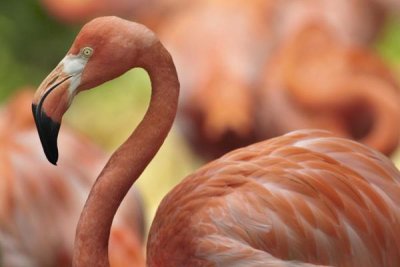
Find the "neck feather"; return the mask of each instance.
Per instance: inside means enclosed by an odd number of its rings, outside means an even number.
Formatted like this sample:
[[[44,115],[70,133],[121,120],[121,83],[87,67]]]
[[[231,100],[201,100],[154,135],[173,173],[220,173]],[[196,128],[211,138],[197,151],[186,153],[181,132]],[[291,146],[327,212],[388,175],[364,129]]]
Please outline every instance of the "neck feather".
[[[114,216],[121,202],[131,187],[155,155],[165,139],[173,123],[177,108],[179,89],[179,83],[174,65],[170,56],[161,44],[157,41],[141,59],[140,67],[144,68],[149,74],[152,86],[152,93],[149,107],[142,121],[128,139],[114,153],[97,179],[90,193],[83,210],[77,227],[73,261],[73,267],[83,267],[92,266],[109,267],[108,252],[108,245],[110,230]]]

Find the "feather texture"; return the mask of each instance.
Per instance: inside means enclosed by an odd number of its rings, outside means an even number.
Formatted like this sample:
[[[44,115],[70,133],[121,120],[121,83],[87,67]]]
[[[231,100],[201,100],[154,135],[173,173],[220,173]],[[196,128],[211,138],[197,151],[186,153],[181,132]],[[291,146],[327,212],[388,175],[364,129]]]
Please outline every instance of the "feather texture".
[[[400,266],[400,245],[396,234],[400,229],[400,216],[398,204],[400,199],[400,174],[391,162],[380,153],[356,142],[336,137],[327,132],[318,130],[302,130],[234,151],[207,165],[188,177],[163,200],[153,224],[148,246],[149,258],[154,260],[153,266],[366,266]]]

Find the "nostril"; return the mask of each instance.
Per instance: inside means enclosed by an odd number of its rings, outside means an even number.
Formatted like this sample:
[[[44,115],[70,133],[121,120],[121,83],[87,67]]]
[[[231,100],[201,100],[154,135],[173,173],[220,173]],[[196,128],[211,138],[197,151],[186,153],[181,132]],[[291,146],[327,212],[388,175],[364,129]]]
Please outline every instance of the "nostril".
[[[59,77],[59,75],[54,76],[48,83],[47,86],[49,86],[53,84]]]

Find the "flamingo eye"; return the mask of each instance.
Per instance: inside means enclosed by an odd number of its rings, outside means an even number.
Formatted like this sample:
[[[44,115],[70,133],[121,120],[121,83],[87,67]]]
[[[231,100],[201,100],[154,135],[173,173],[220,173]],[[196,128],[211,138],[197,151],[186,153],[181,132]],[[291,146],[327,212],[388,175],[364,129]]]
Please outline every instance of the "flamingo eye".
[[[81,50],[80,54],[85,58],[90,58],[92,55],[94,51],[91,47],[85,47]]]

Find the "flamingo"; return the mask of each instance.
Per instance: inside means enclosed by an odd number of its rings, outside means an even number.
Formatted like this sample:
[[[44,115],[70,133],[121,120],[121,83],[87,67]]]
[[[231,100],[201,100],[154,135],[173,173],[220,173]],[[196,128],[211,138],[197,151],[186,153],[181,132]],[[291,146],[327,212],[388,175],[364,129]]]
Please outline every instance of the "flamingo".
[[[164,23],[159,32],[167,47],[175,59],[178,72],[181,73],[182,95],[180,102],[178,117],[179,126],[196,153],[207,159],[214,158],[231,149],[249,144],[257,140],[257,134],[254,128],[255,121],[257,81],[261,65],[276,44],[274,41],[276,1],[257,0],[253,1],[230,1],[219,0],[196,2]],[[224,49],[220,48],[224,43]]]
[[[384,8],[385,8],[387,12],[392,12],[398,14],[398,13],[400,9],[400,3],[396,0],[375,0],[373,1],[380,5]]]
[[[140,14],[145,8],[146,1],[136,0],[119,0],[115,1],[107,0],[100,0],[96,1],[92,0],[77,1],[69,0],[62,0],[58,1],[50,0],[40,0],[41,4],[51,16],[64,23],[69,24],[74,24],[86,22],[95,17],[100,15],[113,14],[118,14],[121,16],[128,17],[136,12]]]
[[[269,67],[282,68],[283,60],[275,60],[275,54],[290,45],[294,46],[292,37],[309,28],[310,24],[325,25],[323,29],[327,31],[326,35],[331,35],[330,40],[336,44],[335,49],[345,50],[350,46],[364,46],[374,39],[383,22],[383,12],[376,4],[361,0],[289,0],[261,0],[249,1],[231,0],[200,1],[176,14],[166,21],[158,31],[167,48],[174,57],[178,71],[181,75],[182,94],[178,115],[179,126],[191,146],[196,153],[207,160],[215,158],[233,149],[284,133],[276,129],[300,128],[298,121],[279,120],[277,115],[270,119],[264,111],[279,105],[270,105],[266,91],[274,90],[266,80],[275,79],[276,71],[267,72],[261,71]],[[345,63],[352,66],[354,72],[364,72],[365,62],[371,52],[364,48],[360,55],[361,65],[353,60],[344,59]],[[334,131],[339,128],[326,122],[313,126],[331,130],[349,137],[354,137],[348,130]],[[395,147],[394,139],[390,138],[382,151],[380,146],[373,146],[385,153],[390,153]],[[317,111],[308,109],[301,126],[312,123],[307,118],[319,115]],[[345,120],[349,117],[339,112],[335,114],[338,120]],[[360,116],[353,116],[354,128],[358,128]],[[385,80],[386,76],[378,72],[375,79]],[[335,71],[331,65],[326,64],[323,69]],[[321,83],[331,83],[333,79],[322,79]],[[348,108],[357,111],[354,101]],[[321,88],[314,86],[316,96]],[[397,125],[393,124],[392,133],[396,132]],[[383,63],[379,62],[380,68],[386,69]],[[349,57],[348,53],[344,53],[343,58]],[[322,52],[330,53],[328,49]],[[382,119],[379,113],[377,119]]]
[[[33,95],[31,88],[29,87],[18,90],[0,110],[0,252],[0,266],[15,267],[29,266],[34,267],[62,267],[71,266],[73,246],[73,236],[80,212],[92,181],[105,162],[106,154],[86,138],[77,133],[70,128],[65,128],[60,138],[60,145],[65,153],[59,168],[55,168],[48,164],[45,157],[40,152],[40,142],[37,138],[35,123],[31,114],[30,105]],[[143,217],[141,204],[137,189],[130,192],[121,209],[117,215],[111,231],[110,252],[110,259],[112,267],[144,266],[144,251],[142,247],[143,237]]]
[[[265,138],[280,135],[295,129],[310,128],[319,128],[329,130],[339,135],[362,142],[388,155],[394,152],[399,143],[400,133],[400,102],[399,85],[390,70],[381,59],[365,47],[354,45],[345,45],[336,37],[332,29],[322,24],[310,24],[295,34],[283,45],[276,52],[264,69],[264,79],[259,98],[259,130]],[[280,119],[282,113],[285,119]]]
[[[72,0],[40,0],[40,2],[49,15],[61,22],[67,24],[77,24],[84,23],[98,16],[115,15],[126,18],[133,17],[137,20],[149,25],[153,28],[157,28],[172,15],[183,9],[187,6],[191,6],[194,1],[168,0],[84,0],[80,1]]]
[[[392,267],[400,265],[400,242],[396,235],[400,229],[400,173],[388,158],[373,149],[354,141],[337,137],[324,130],[300,130],[236,150],[202,167],[187,177],[165,197],[159,207],[151,227],[147,244],[147,267],[186,266],[362,266],[366,267],[379,266]],[[159,149],[172,126],[177,110],[179,91],[178,76],[171,56],[153,32],[142,25],[116,17],[99,17],[84,25],[63,60],[43,81],[34,95],[32,109],[44,151],[49,161],[56,165],[58,158],[57,137],[63,116],[76,94],[119,76],[131,68],[142,67],[148,72],[153,87],[149,107],[143,119],[131,135],[113,154],[94,184],[81,214],[76,233],[73,263],[74,267],[92,266],[109,267],[108,244],[111,224],[119,204]]]
[[[383,7],[374,1],[364,0],[340,0],[336,1],[322,0],[321,1],[315,0],[281,0],[276,10],[279,20],[280,33],[282,38],[289,37],[300,29],[312,22],[322,23],[327,24],[334,29],[335,34],[339,37],[340,40],[350,44],[371,44],[376,38],[384,23],[386,13]]]

